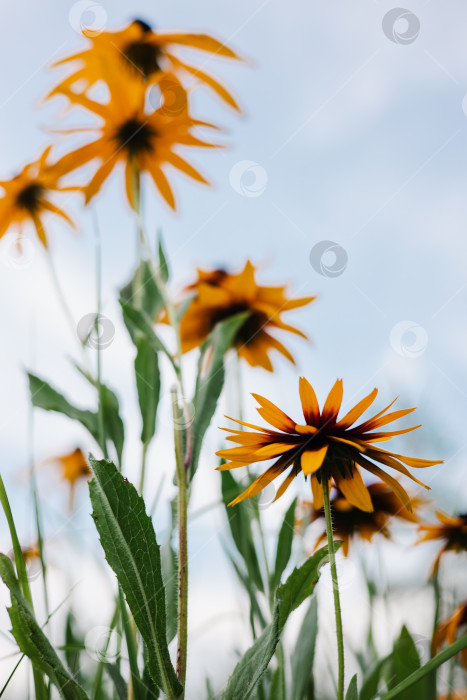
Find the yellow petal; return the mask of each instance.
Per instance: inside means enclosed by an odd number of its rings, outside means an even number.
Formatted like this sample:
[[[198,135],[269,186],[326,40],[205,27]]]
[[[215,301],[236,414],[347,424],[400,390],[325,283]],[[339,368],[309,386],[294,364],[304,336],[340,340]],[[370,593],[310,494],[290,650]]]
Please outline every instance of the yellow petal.
[[[323,408],[321,416],[321,424],[326,424],[330,422],[335,422],[341,406],[343,395],[343,383],[341,379],[338,379],[330,391]]]
[[[295,428],[295,422],[286,414],[282,411],[269,400],[257,394],[253,393],[251,394],[262,407],[262,409],[257,409],[260,414],[273,426],[285,432],[293,433]]]
[[[379,391],[375,388],[368,396],[363,399],[352,408],[336,425],[340,428],[347,428],[354,424],[369,407],[375,399],[378,392]]]
[[[307,379],[303,377],[299,377],[299,393],[304,417],[307,424],[318,427],[320,415],[319,406],[317,398],[313,388]]]
[[[326,456],[328,445],[325,446],[317,450],[307,450],[302,454],[301,459],[301,464],[302,470],[305,475],[313,474],[320,469]]]
[[[353,470],[352,475],[348,474],[344,479],[337,469],[332,472],[339,488],[347,500],[353,505],[359,509],[366,512],[371,512],[374,510],[369,491],[365,485],[357,467],[355,466]]]

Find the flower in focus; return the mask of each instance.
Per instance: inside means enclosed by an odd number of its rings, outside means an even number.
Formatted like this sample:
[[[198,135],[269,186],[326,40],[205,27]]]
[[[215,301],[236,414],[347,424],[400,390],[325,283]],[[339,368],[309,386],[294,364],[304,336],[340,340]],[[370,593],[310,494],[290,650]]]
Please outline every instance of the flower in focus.
[[[62,173],[55,169],[55,166],[47,163],[51,147],[47,147],[38,160],[26,165],[19,174],[7,181],[0,181],[0,187],[5,191],[0,200],[0,238],[13,226],[17,226],[21,238],[24,224],[28,222],[32,223],[42,244],[47,248],[47,241],[44,223],[44,215],[53,214],[58,216],[65,220],[70,226],[74,227],[72,220],[65,212],[51,201],[50,197],[55,193],[69,189],[57,186]]]
[[[68,482],[70,490],[69,507],[72,511],[74,504],[74,500],[76,485],[80,480],[89,480],[92,476],[92,472],[81,448],[77,447],[74,451],[68,454],[47,460],[47,463],[55,463],[61,467],[61,476],[62,480]]]
[[[390,487],[380,481],[367,486],[373,507],[373,512],[362,511],[347,500],[339,489],[335,490],[330,498],[333,520],[333,531],[337,539],[343,541],[342,550],[347,557],[350,543],[354,538],[361,538],[367,541],[371,541],[375,535],[381,534],[386,538],[390,539],[389,523],[394,517],[405,521],[416,522],[417,518],[415,514],[417,509],[422,503],[422,499],[412,498],[412,512],[403,506]],[[314,508],[312,503],[304,502],[302,506],[303,517],[301,522],[308,523],[318,522],[324,527],[315,544],[315,550],[326,540],[325,517],[323,508],[318,509]]]
[[[435,540],[441,540],[443,545],[436,558],[432,568],[432,576],[436,573],[439,567],[441,558],[446,551],[452,551],[456,552],[467,551],[467,514],[462,514],[452,517],[438,511],[436,514],[439,524],[426,524],[420,525],[419,530],[423,534],[419,541],[420,542]]]
[[[175,198],[165,172],[166,166],[171,166],[200,183],[209,184],[201,174],[174,150],[178,146],[214,147],[213,145],[198,138],[191,132],[195,126],[215,127],[210,124],[191,118],[186,110],[186,102],[183,98],[178,107],[164,105],[158,109],[148,113],[145,104],[145,87],[140,81],[115,75],[109,102],[104,104],[81,94],[67,93],[72,103],[81,106],[97,116],[103,124],[95,129],[97,134],[95,139],[60,158],[55,167],[63,175],[95,160],[99,160],[100,164],[89,183],[83,188],[87,204],[97,194],[117,164],[124,164],[126,191],[129,202],[134,208],[140,174],[145,172],[149,174],[158,190],[169,206],[175,209]]]
[[[302,337],[307,338],[300,330],[282,321],[281,314],[296,308],[310,304],[316,297],[288,299],[284,287],[260,286],[255,282],[255,267],[248,261],[240,273],[232,274],[222,270],[205,271],[199,270],[196,282],[186,288],[187,294],[196,294],[182,318],[180,329],[182,349],[185,353],[200,345],[209,335],[217,323],[243,312],[249,312],[247,319],[237,332],[235,343],[239,356],[243,357],[251,366],[260,366],[269,371],[274,370],[268,352],[274,348],[294,364],[294,360],[288,349],[269,332],[277,330],[289,331]]]
[[[52,64],[56,66],[72,64],[74,70],[49,93],[48,97],[58,94],[67,94],[70,90],[74,92],[86,92],[100,80],[107,80],[108,73],[126,71],[132,76],[141,79],[148,85],[159,84],[165,74],[176,74],[182,83],[187,76],[192,81],[199,82],[209,87],[227,104],[239,112],[239,107],[232,96],[217,80],[207,73],[181,60],[177,55],[177,47],[186,47],[206,52],[212,56],[240,60],[238,56],[224,44],[206,34],[155,32],[145,21],[135,20],[123,30],[110,32],[103,32],[96,35],[90,30],[83,29],[83,34],[91,43],[89,48],[60,60]]]
[[[310,476],[314,507],[318,510],[323,507],[323,479],[334,483],[350,504],[363,511],[372,512],[373,508],[370,493],[363,481],[359,467],[378,477],[388,485],[408,510],[412,510],[410,498],[400,483],[378,466],[375,461],[408,477],[425,488],[429,488],[410,473],[405,465],[416,468],[428,467],[442,462],[408,457],[381,449],[371,443],[386,441],[395,436],[415,430],[419,425],[396,431],[379,431],[378,429],[412,412],[414,408],[387,412],[395,401],[371,418],[356,426],[354,424],[371,405],[378,394],[376,389],[358,403],[342,418],[338,421],[343,395],[343,382],[338,379],[331,390],[321,411],[314,391],[310,383],[303,376],[299,381],[299,391],[305,423],[297,423],[267,399],[256,394],[252,394],[259,404],[258,412],[274,429],[261,427],[233,419],[238,423],[259,432],[248,432],[236,429],[224,429],[232,433],[227,439],[240,445],[234,448],[221,450],[215,454],[228,461],[217,468],[223,470],[246,466],[257,462],[274,459],[274,463],[237,498],[230,505],[256,495],[277,477],[286,473],[286,477],[278,489],[275,500],[282,496],[295,477],[302,473],[306,477]]]
[[[444,644],[451,645],[455,642],[460,630],[467,625],[467,600],[459,605],[450,617],[438,624],[434,632],[432,642],[433,653],[436,654]],[[464,668],[467,670],[467,649],[463,649],[459,655]],[[463,630],[464,635],[466,630]]]

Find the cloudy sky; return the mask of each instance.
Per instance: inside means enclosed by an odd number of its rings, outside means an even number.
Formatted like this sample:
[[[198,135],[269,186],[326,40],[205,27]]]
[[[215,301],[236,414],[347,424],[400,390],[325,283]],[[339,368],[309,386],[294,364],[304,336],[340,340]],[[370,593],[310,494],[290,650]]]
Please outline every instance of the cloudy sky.
[[[293,318],[313,341],[289,340],[298,363],[296,368],[277,358],[275,375],[245,369],[243,376],[247,414],[254,414],[248,391],[259,391],[296,415],[298,374],[306,375],[322,398],[338,376],[344,378],[344,402],[353,403],[378,385],[380,409],[398,394],[401,406],[418,405],[423,429],[409,442],[423,456],[444,458],[446,463],[425,476],[441,506],[447,510],[466,509],[467,333],[466,220],[467,57],[464,33],[467,10],[459,0],[438,3],[413,0],[404,12],[388,1],[312,4],[301,1],[255,0],[155,3],[147,1],[78,2],[25,0],[0,6],[2,81],[0,100],[0,179],[9,178],[51,140],[47,129],[62,119],[62,102],[39,103],[57,77],[47,67],[52,61],[82,47],[81,25],[115,29],[137,16],[162,29],[208,31],[231,44],[247,61],[235,64],[187,51],[186,56],[220,77],[233,90],[245,112],[239,119],[204,90],[195,95],[195,114],[224,126],[225,151],[191,156],[214,184],[202,189],[176,175],[175,188],[180,207],[174,216],[155,195],[149,183],[145,195],[146,224],[150,235],[162,228],[172,271],[174,292],[193,277],[194,267],[220,265],[238,270],[247,257],[260,267],[260,279],[271,284],[288,283],[295,295],[316,295],[319,299]],[[73,424],[50,415],[35,414],[32,431],[24,369],[32,368],[66,390],[82,406],[93,398],[70,364],[70,356],[77,358],[75,341],[55,295],[43,253],[32,239],[19,259],[10,236],[0,244],[0,315],[3,332],[1,382],[2,474],[14,502],[24,540],[34,536],[26,474],[32,434],[36,461],[68,450],[86,439]],[[96,310],[94,214],[99,221],[103,262],[103,310],[115,327],[115,338],[103,354],[105,379],[118,390],[129,427],[126,462],[129,475],[137,473],[139,428],[131,372],[132,350],[120,321],[116,292],[129,278],[136,258],[135,226],[124,199],[119,173],[106,185],[92,212],[82,213],[80,199],[71,197],[67,206],[80,222],[77,236],[55,221],[51,223],[51,254],[75,321]],[[215,508],[193,522],[192,632],[201,654],[213,649],[220,629],[241,640],[243,632],[234,614],[240,604],[216,534],[226,524]],[[102,580],[103,601],[109,584],[92,552],[97,551],[85,490],[80,491],[77,515],[68,523],[63,489],[52,472],[40,474],[40,485],[47,488],[46,528],[56,547],[53,597],[57,605],[76,581],[75,600],[84,600],[92,580]],[[154,492],[163,477],[169,494],[172,466],[166,380],[157,448],[151,451],[149,489]],[[220,439],[214,432],[208,436],[193,496],[193,511],[216,500],[219,490],[211,456]],[[81,547],[80,556],[87,574],[76,577],[76,562],[68,561],[68,574],[59,571],[62,541],[70,527]],[[102,626],[109,622],[98,599],[90,602],[86,620],[102,613]],[[283,509],[275,506],[266,512],[267,527],[274,531]],[[422,581],[430,555],[417,557],[417,574]],[[163,506],[155,515],[161,534],[168,523]],[[202,673],[193,661],[190,672],[202,684]],[[228,670],[227,642],[218,652]],[[205,611],[208,600],[211,613],[218,621],[210,625]],[[0,675],[10,671],[11,661],[0,664]],[[65,116],[67,124],[79,123],[78,115]],[[5,533],[0,544],[10,548]]]

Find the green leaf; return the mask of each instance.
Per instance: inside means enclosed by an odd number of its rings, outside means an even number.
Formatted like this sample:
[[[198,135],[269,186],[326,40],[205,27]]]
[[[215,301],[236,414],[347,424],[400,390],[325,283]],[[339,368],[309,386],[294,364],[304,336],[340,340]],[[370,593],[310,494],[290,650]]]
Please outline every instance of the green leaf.
[[[159,260],[159,271],[162,279],[165,284],[168,282],[170,274],[167,255],[166,255],[164,246],[161,232],[159,232],[158,250]]]
[[[264,586],[262,578],[252,532],[251,523],[253,515],[253,511],[250,505],[245,502],[240,502],[234,507],[228,507],[228,503],[238,496],[241,490],[235,479],[229,470],[219,472],[221,475],[221,487],[223,500],[233,540],[238,551],[244,560],[251,582],[262,592],[264,592]]]
[[[237,665],[222,696],[222,700],[247,700],[252,694],[257,684],[261,679],[266,670],[278,644],[280,636],[280,623],[279,606],[276,605],[273,622],[267,626],[261,635],[244,655]]]
[[[297,499],[294,499],[286,513],[279,534],[276,553],[274,571],[271,577],[270,586],[273,591],[280,583],[281,577],[290,559],[294,534],[295,516],[295,512]]]
[[[170,643],[175,637],[177,630],[178,600],[178,561],[177,556],[170,543],[169,541],[161,547],[161,556],[162,576],[166,593],[167,634],[167,643]]]
[[[355,674],[352,678],[347,691],[345,698],[345,700],[359,700],[358,695],[357,679],[357,675]]]
[[[317,552],[300,567],[295,569],[284,584],[279,587],[276,592],[276,602],[273,615],[273,620],[254,643],[239,662],[229,680],[227,687],[222,696],[222,700],[246,700],[250,697],[266,670],[278,644],[282,631],[289,616],[307,597],[313,593],[319,578],[319,570],[322,563],[328,556],[328,550],[325,546]]]
[[[278,587],[276,593],[276,598],[280,601],[281,628],[284,625],[290,613],[298,607],[306,598],[312,594],[319,578],[319,570],[322,564],[328,560],[328,551],[327,547],[323,547],[306,560],[302,566],[294,569],[284,584]],[[335,542],[336,552],[341,543]]]
[[[121,289],[120,296],[127,303],[133,307],[145,313],[150,319],[155,320],[163,306],[163,300],[153,273],[151,264],[148,260],[143,260],[136,271],[134,277],[125,287]],[[133,326],[128,328],[131,335],[133,335],[134,330]]]
[[[160,553],[151,519],[146,513],[144,502],[135,489],[116,469],[113,463],[89,457],[95,475],[89,484],[94,520],[108,563],[116,574],[135,622],[147,647],[149,672],[157,685],[163,688],[168,698],[177,698],[182,689],[171,662],[166,639],[166,621],[165,592],[162,579]]]
[[[201,349],[194,399],[193,446],[190,467],[190,477],[192,478],[196,470],[198,463],[204,436],[214,414],[224,381],[224,356],[233,343],[238,330],[249,314],[240,313],[218,324],[203,345]]]
[[[381,700],[394,700],[403,697],[401,693],[411,688],[422,679],[424,679],[431,674],[444,663],[467,647],[467,634],[466,634],[434,657],[416,671],[411,674],[388,692],[381,696]]]
[[[111,440],[115,447],[119,465],[121,465],[124,441],[124,425],[119,412],[119,402],[117,396],[110,388],[101,383],[100,392],[100,399],[102,403],[102,408],[104,419],[105,433],[107,438]]]
[[[142,427],[141,440],[146,446],[151,441],[155,433],[156,417],[160,394],[160,374],[158,360],[158,355],[151,344],[146,337],[141,337],[136,341],[137,353],[135,360],[135,372],[138,398],[142,420]]]
[[[30,659],[34,667],[49,677],[50,681],[56,686],[63,700],[89,700],[87,695],[64,666],[44,633],[38,624],[29,606],[21,593],[20,587],[14,571],[13,564],[7,556],[0,554],[0,575],[10,592],[11,600],[11,606],[8,611],[12,626],[12,633],[21,652]]]
[[[399,637],[395,642],[391,659],[391,670],[390,675],[389,688],[392,689],[421,667],[419,655],[415,644],[407,628],[403,626]],[[398,700],[427,700],[428,694],[427,690],[426,679],[422,679],[419,683],[414,684],[408,691],[403,692],[398,695]]]
[[[283,665],[279,664],[275,670],[272,677],[271,687],[269,693],[269,700],[286,700],[285,678]]]
[[[391,655],[375,662],[375,663],[365,676],[362,682],[362,686],[360,692],[360,696],[359,700],[372,700],[377,694],[382,676],[391,659]]]
[[[106,663],[105,668],[107,672],[113,683],[114,689],[119,700],[127,700],[128,696],[128,689],[126,681],[123,678],[117,665],[115,664]]]
[[[291,660],[291,667],[292,689],[291,700],[302,700],[306,695],[308,689],[313,682],[312,672],[318,627],[318,611],[317,598],[312,596],[309,606],[304,618],[298,634]]]
[[[174,359],[164,344],[156,334],[153,327],[153,320],[146,314],[122,299],[120,299],[124,319],[127,326],[131,326],[135,330],[139,331],[145,336],[155,352],[163,352],[175,368]]]
[[[71,404],[68,400],[52,387],[44,380],[32,373],[28,373],[30,393],[33,406],[49,411],[57,412],[79,422],[83,425],[99,444],[98,416],[96,412],[80,409]]]

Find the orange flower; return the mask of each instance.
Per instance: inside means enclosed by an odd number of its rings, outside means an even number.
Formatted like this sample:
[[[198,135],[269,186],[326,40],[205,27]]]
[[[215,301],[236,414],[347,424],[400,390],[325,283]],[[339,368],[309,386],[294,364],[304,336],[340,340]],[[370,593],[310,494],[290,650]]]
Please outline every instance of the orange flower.
[[[69,508],[72,510],[74,505],[74,497],[77,482],[83,479],[88,480],[92,477],[92,472],[88,464],[84,454],[81,448],[77,447],[74,451],[68,454],[47,460],[45,464],[56,463],[61,467],[62,472],[61,476],[64,481],[68,482],[70,490]]]
[[[378,462],[407,476],[420,485],[429,488],[410,473],[405,465],[417,468],[428,467],[442,462],[408,457],[381,449],[371,443],[389,440],[394,436],[409,432],[421,426],[394,431],[373,431],[412,412],[414,408],[387,412],[395,400],[373,417],[355,426],[356,422],[373,402],[377,394],[376,388],[338,421],[343,396],[343,380],[337,380],[330,392],[321,411],[313,388],[305,378],[300,378],[299,391],[305,423],[298,424],[270,401],[256,394],[252,394],[260,405],[258,412],[275,430],[261,427],[233,419],[238,423],[260,432],[246,432],[236,429],[225,429],[233,434],[227,438],[240,446],[219,451],[217,455],[229,461],[217,468],[222,470],[236,468],[275,458],[274,463],[237,498],[230,505],[256,495],[277,477],[288,472],[277,492],[275,501],[284,493],[294,478],[301,473],[310,478],[315,509],[323,508],[323,479],[332,480],[351,504],[362,511],[373,512],[373,506],[369,492],[363,481],[359,467],[382,479],[392,490],[407,509],[413,510],[408,495],[399,482],[374,463]]]
[[[0,186],[4,191],[4,195],[0,199],[0,238],[13,226],[18,226],[20,237],[23,233],[23,227],[26,222],[32,223],[42,244],[47,248],[47,242],[43,219],[45,214],[54,214],[65,220],[71,227],[75,226],[67,214],[50,200],[50,196],[57,192],[63,191],[69,188],[59,187],[57,183],[61,175],[54,165],[46,163],[52,147],[48,146],[38,160],[26,165],[21,172],[10,180],[0,182]]]
[[[467,600],[459,605],[450,617],[438,624],[435,630],[432,641],[433,653],[437,653],[444,644],[451,645],[455,642],[461,628],[467,626]],[[467,649],[463,649],[460,653],[459,656],[464,667],[467,671]]]
[[[145,21],[135,20],[123,30],[96,34],[91,30],[83,30],[83,34],[92,43],[88,48],[58,61],[52,65],[76,64],[72,73],[63,80],[49,93],[48,97],[58,94],[67,94],[71,90],[75,92],[85,92],[102,79],[107,80],[110,74],[115,73],[120,74],[122,70],[141,79],[150,85],[159,83],[166,73],[175,73],[181,82],[199,82],[209,87],[227,104],[239,112],[239,107],[230,93],[211,75],[181,60],[176,54],[177,47],[186,47],[206,52],[212,56],[239,60],[239,56],[224,44],[206,34],[155,32]]]
[[[118,163],[125,165],[126,193],[131,206],[136,207],[135,192],[138,186],[139,175],[144,172],[148,173],[165,201],[175,210],[175,198],[165,172],[166,166],[171,166],[200,183],[209,184],[205,178],[176,152],[176,146],[214,147],[192,134],[192,129],[197,126],[216,127],[192,118],[188,114],[185,100],[176,109],[164,103],[158,110],[147,113],[145,102],[145,88],[142,82],[128,77],[114,76],[109,102],[104,104],[87,97],[83,94],[67,93],[72,103],[83,107],[99,117],[103,125],[94,129],[97,133],[97,138],[65,155],[57,162],[56,169],[63,175],[97,159],[100,164],[88,185],[83,188],[87,203],[97,194]]]
[[[252,366],[260,366],[269,371],[274,370],[268,352],[274,348],[294,364],[294,359],[288,350],[269,331],[282,330],[291,332],[306,338],[300,330],[283,322],[280,314],[308,304],[316,297],[288,299],[284,287],[260,286],[255,282],[255,267],[248,260],[242,272],[234,275],[223,270],[204,271],[198,269],[198,280],[184,290],[189,293],[197,292],[182,319],[180,328],[182,351],[186,352],[200,345],[206,339],[217,323],[244,311],[249,312],[249,316],[239,330],[235,340],[235,346],[239,354]]]
[[[381,534],[386,538],[390,539],[389,523],[394,517],[407,521],[416,522],[416,515],[402,506],[390,487],[380,481],[367,486],[373,506],[373,512],[363,511],[353,505],[343,494],[339,489],[335,490],[330,499],[332,511],[333,531],[337,539],[343,541],[342,550],[347,557],[350,543],[354,538],[359,537],[367,541],[371,541],[375,535]],[[325,516],[323,508],[318,509],[314,508],[312,503],[304,502],[302,508],[304,512],[302,522],[309,523],[319,521],[323,526],[323,531],[319,536],[314,547],[315,551],[327,538],[325,527]],[[414,512],[423,503],[422,499],[412,498],[411,502]]]
[[[434,562],[432,570],[432,576],[436,573],[439,567],[441,558],[444,553],[448,551],[452,551],[456,552],[467,551],[467,514],[463,514],[453,517],[447,515],[437,510],[436,515],[440,524],[426,524],[420,525],[419,530],[423,535],[418,542],[437,540],[445,541]]]

